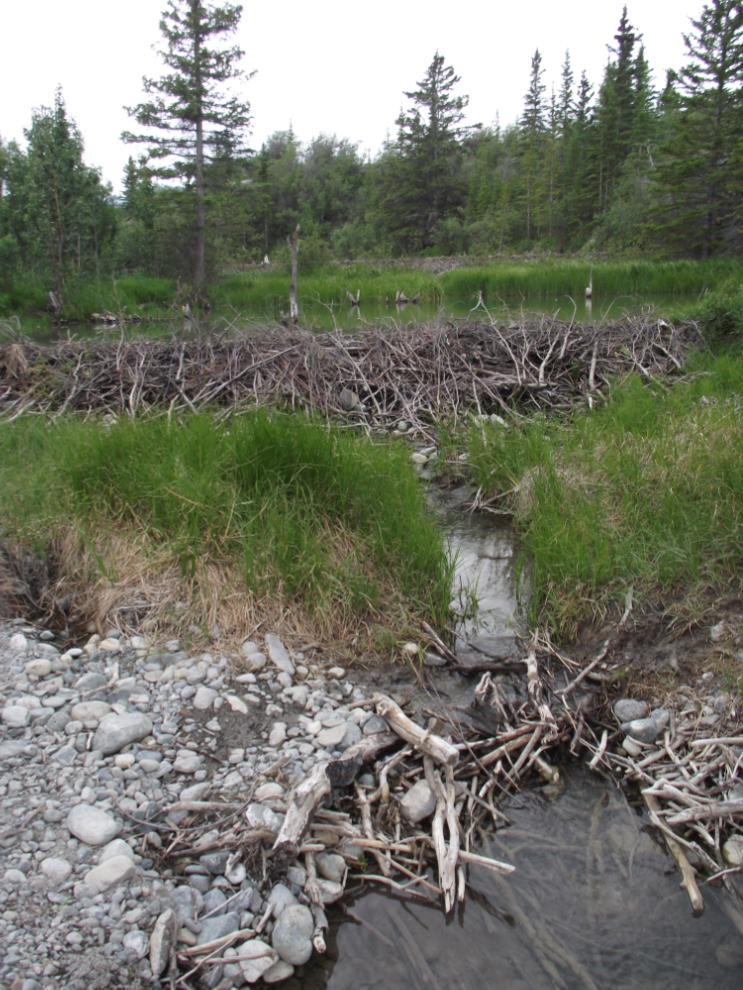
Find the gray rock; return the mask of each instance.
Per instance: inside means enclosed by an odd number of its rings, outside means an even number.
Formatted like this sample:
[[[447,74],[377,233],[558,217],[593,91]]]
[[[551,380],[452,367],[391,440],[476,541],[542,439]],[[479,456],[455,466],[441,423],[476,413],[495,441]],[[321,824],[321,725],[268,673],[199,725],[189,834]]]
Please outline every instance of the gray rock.
[[[364,737],[365,736],[389,731],[389,727],[386,721],[379,716],[372,714],[364,723],[362,729]]]
[[[94,690],[98,688],[104,688],[108,683],[108,679],[102,674],[94,672],[87,672],[79,677],[74,683],[75,688],[81,692]]]
[[[202,757],[198,755],[180,756],[173,762],[173,768],[175,772],[186,774],[193,774],[200,770],[202,765]]]
[[[204,896],[204,909],[206,914],[212,916],[217,917],[226,912],[224,906],[227,900],[226,896],[220,888],[216,887],[206,892]]]
[[[285,722],[276,722],[271,730],[268,741],[268,745],[274,747],[278,747],[285,741],[286,737],[287,727]]]
[[[650,714],[650,718],[659,725],[660,729],[665,729],[670,723],[670,714],[666,709],[660,708],[656,708]]]
[[[276,963],[262,974],[263,981],[267,984],[277,983],[287,979],[293,975],[294,971],[294,966],[280,958]]]
[[[658,720],[651,718],[643,718],[630,721],[622,724],[621,729],[626,735],[639,742],[648,744],[653,743],[663,730],[663,727]]]
[[[70,711],[70,719],[82,721],[98,720],[99,721],[107,715],[111,713],[111,707],[108,703],[100,701],[83,701],[73,706]]]
[[[345,861],[343,857],[337,854],[320,853],[316,855],[317,867],[321,876],[328,880],[338,883],[343,883],[345,878],[347,869]]]
[[[203,908],[204,902],[202,894],[190,885],[182,885],[177,887],[171,892],[170,897],[177,915],[179,924],[191,927],[196,925],[196,918]]]
[[[160,914],[153,930],[150,940],[150,967],[153,977],[158,978],[169,963],[171,948],[175,937],[176,915],[170,908]]]
[[[354,722],[348,722],[346,725],[346,731],[339,747],[343,752],[347,749],[358,742],[362,739],[362,729]]]
[[[295,673],[295,667],[278,636],[269,634],[264,637],[268,649],[270,659],[275,666],[293,676]]]
[[[70,766],[75,760],[78,754],[77,750],[72,746],[67,745],[59,748],[51,755],[51,759],[65,766]]]
[[[136,867],[130,858],[126,856],[116,856],[95,867],[85,875],[84,882],[97,888],[98,892],[103,892],[119,883],[127,881],[135,875]]]
[[[743,836],[739,835],[733,835],[723,844],[722,851],[723,858],[728,865],[732,867],[739,867],[743,866]]]
[[[436,799],[427,782],[423,778],[409,790],[400,802],[400,809],[405,818],[412,823],[417,823],[429,816],[434,812],[436,805]]]
[[[50,882],[56,885],[65,882],[72,872],[72,866],[67,860],[55,857],[48,857],[41,862],[41,870],[43,874],[49,878]]]
[[[132,849],[125,840],[116,838],[109,842],[102,850],[99,857],[99,864],[116,856],[125,856],[129,858],[134,862],[134,853]]]
[[[268,662],[266,656],[260,652],[255,652],[246,657],[243,665],[249,673],[255,673],[264,669]]]
[[[93,748],[101,751],[107,756],[116,753],[128,744],[139,741],[152,732],[152,723],[148,716],[139,712],[132,712],[120,715],[110,714],[104,717],[100,723],[93,740]]]
[[[218,692],[202,685],[198,689],[193,699],[193,704],[196,709],[201,710],[206,710],[212,707],[214,700],[218,697]]]
[[[30,675],[41,678],[48,676],[51,672],[52,668],[51,662],[48,658],[40,657],[28,661],[25,665],[25,672]]]
[[[86,804],[79,804],[70,810],[67,820],[67,827],[73,835],[88,845],[93,846],[99,846],[109,842],[117,836],[120,831],[121,827],[110,814],[97,807]]]
[[[287,907],[284,911],[275,926],[272,935],[272,945],[282,960],[293,965],[302,965],[308,961],[312,954],[312,935],[314,928],[314,922],[310,909],[304,905],[297,904]]]
[[[143,959],[148,952],[149,946],[149,941],[147,935],[139,929],[134,929],[126,934],[123,939],[123,947],[135,956],[137,960]]]
[[[0,743],[0,760],[4,761],[20,757],[28,744],[24,741],[19,739],[17,740],[6,740]]]
[[[240,964],[245,980],[251,984],[257,982],[265,972],[273,966],[278,960],[277,952],[265,942],[259,939],[253,939],[240,945],[237,954],[241,957]]]
[[[626,723],[647,717],[650,713],[650,709],[646,702],[627,698],[617,700],[613,708],[615,716],[620,723]]]
[[[10,705],[2,709],[1,717],[4,724],[10,729],[24,728],[28,724],[29,718],[29,712],[27,708],[15,705]]]
[[[23,633],[15,633],[10,638],[8,646],[11,652],[19,654],[26,654],[28,650],[28,641],[26,637]]]
[[[206,894],[211,887],[211,880],[209,876],[199,875],[193,875],[189,877],[189,885],[202,894]]]
[[[268,898],[267,905],[271,907],[273,917],[277,919],[281,916],[285,909],[290,906],[298,903],[296,898],[284,884],[279,883],[275,885]]]
[[[239,929],[239,916],[237,912],[228,912],[224,914],[205,919],[202,923],[202,930],[197,936],[196,944],[201,945],[213,940],[233,933]]]
[[[344,721],[343,723],[327,728],[322,729],[316,737],[317,741],[322,748],[328,748],[340,745],[343,740],[348,727]]]
[[[183,789],[180,793],[180,800],[185,801],[197,801],[202,799],[209,791],[212,785],[208,782],[202,782]]]
[[[199,862],[213,875],[223,875],[226,864],[231,855],[229,851],[221,852],[208,853],[199,857]]]

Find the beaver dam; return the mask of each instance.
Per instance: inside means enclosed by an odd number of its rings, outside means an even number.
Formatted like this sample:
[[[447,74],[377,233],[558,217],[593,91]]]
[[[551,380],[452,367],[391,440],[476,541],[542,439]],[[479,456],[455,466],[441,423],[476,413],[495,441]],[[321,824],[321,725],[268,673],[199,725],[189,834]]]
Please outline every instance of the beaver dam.
[[[97,340],[42,346],[9,332],[0,350],[0,411],[7,416],[30,412],[104,412],[134,416],[165,407],[169,412],[253,403],[286,405],[322,415],[339,415],[363,426],[389,427],[402,418],[425,434],[437,420],[451,420],[469,410],[488,413],[566,408],[581,393],[591,399],[612,376],[634,371],[646,378],[680,370],[684,352],[699,343],[699,330],[693,322],[676,326],[647,314],[591,327],[545,317],[502,325],[454,320],[406,327],[368,327],[352,335],[275,327],[255,328],[228,336],[194,336],[188,339],[127,340],[110,330]]]

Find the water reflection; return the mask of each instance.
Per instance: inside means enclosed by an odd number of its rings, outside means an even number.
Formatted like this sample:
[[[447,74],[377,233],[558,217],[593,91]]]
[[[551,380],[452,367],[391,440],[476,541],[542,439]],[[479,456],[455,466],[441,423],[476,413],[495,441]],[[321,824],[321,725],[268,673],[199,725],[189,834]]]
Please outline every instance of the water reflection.
[[[515,864],[518,871],[507,879],[476,867],[468,867],[467,901],[447,920],[436,903],[421,897],[395,898],[382,889],[369,889],[351,898],[331,918],[330,954],[292,983],[303,990],[466,990],[551,990],[555,987],[595,990],[709,990],[740,990],[743,965],[743,939],[724,911],[726,892],[705,887],[706,914],[695,920],[668,853],[656,840],[645,817],[635,813],[614,785],[578,771],[568,775],[565,791],[552,802],[533,791],[514,800],[507,812],[515,824],[486,838],[484,851]]]
[[[473,308],[474,299],[450,300],[443,303],[407,301],[367,302],[351,305],[326,304],[316,299],[300,298],[300,324],[321,331],[337,329],[352,330],[364,323],[405,323],[433,320],[439,318],[466,318]],[[488,311],[492,318],[505,322],[520,320],[523,314],[546,313],[561,319],[588,322],[618,318],[627,312],[637,312],[643,308],[654,307],[666,316],[696,301],[696,296],[653,295],[640,298],[631,296],[579,298],[574,302],[570,296],[547,298],[543,297],[487,301]],[[233,332],[249,323],[278,322],[282,319],[281,306],[270,310],[212,313],[202,317],[192,313],[188,320],[166,318],[113,328],[117,336],[148,337],[175,332],[186,335],[193,332],[216,333]],[[85,321],[54,327],[48,317],[23,317],[20,322],[23,332],[39,342],[53,342],[66,339],[68,334],[80,338],[98,336],[103,329]],[[480,309],[479,318],[487,320],[487,315]]]

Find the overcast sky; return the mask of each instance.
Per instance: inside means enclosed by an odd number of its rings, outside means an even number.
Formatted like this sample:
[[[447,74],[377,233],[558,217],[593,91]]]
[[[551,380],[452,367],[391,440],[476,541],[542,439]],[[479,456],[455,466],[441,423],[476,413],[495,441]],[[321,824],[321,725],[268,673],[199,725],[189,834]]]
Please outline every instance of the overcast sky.
[[[347,0],[285,0],[245,5],[237,42],[245,51],[244,68],[257,74],[240,92],[250,102],[253,119],[252,147],[258,148],[267,135],[291,125],[302,142],[322,133],[347,137],[375,155],[404,103],[403,91],[416,88],[437,49],[462,79],[457,91],[470,97],[467,122],[491,124],[499,113],[501,125],[512,123],[521,114],[534,50],[542,51],[546,85],[558,87],[565,50],[569,48],[576,79],[584,68],[595,87],[601,81],[609,44],[621,18],[622,3],[604,0],[491,0],[477,3],[472,0],[379,0],[365,5]],[[126,159],[138,146],[125,146],[118,138],[132,124],[123,107],[142,100],[142,75],[160,76],[163,67],[152,46],[159,41],[158,24],[165,0],[38,0],[26,3],[8,0],[3,9],[0,61],[0,136],[21,141],[34,107],[52,104],[55,87],[61,84],[68,111],[83,133],[88,163],[99,167],[118,190]],[[657,85],[663,86],[666,69],[684,64],[683,33],[701,12],[704,0],[630,0],[628,10],[631,22],[641,32]]]

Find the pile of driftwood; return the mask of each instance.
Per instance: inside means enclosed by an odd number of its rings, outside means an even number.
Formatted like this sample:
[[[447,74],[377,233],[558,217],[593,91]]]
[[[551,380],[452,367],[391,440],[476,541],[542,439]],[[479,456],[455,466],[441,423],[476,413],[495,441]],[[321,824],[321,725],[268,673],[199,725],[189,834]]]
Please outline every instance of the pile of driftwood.
[[[216,406],[279,403],[326,415],[339,414],[367,428],[392,428],[401,418],[424,433],[432,421],[470,411],[490,413],[515,409],[529,410],[567,407],[581,394],[589,400],[611,376],[634,370],[648,378],[681,368],[685,350],[698,343],[698,330],[692,322],[675,326],[646,314],[588,327],[544,316],[503,325],[494,322],[448,321],[410,325],[367,326],[352,333],[314,333],[298,328],[266,327],[177,339],[129,339],[109,333],[97,339],[42,346],[16,335],[0,342],[0,413],[10,417],[25,411],[52,413],[102,411],[133,415],[164,406],[173,411]]]
[[[510,875],[515,867],[483,854],[488,831],[508,825],[508,817],[496,806],[501,796],[518,790],[520,779],[534,768],[554,785],[559,782],[559,773],[547,760],[549,752],[581,731],[566,699],[578,678],[560,696],[554,693],[555,678],[546,669],[560,656],[553,651],[545,653],[534,639],[524,660],[488,657],[467,672],[478,676],[472,710],[448,710],[429,697],[438,711],[421,709],[413,719],[391,698],[380,693],[353,703],[384,719],[387,728],[364,737],[334,761],[320,762],[284,796],[261,801],[274,815],[267,817],[250,795],[245,803],[179,802],[163,812],[188,812],[192,817],[172,827],[172,836],[161,854],[182,870],[189,858],[220,849],[245,860],[252,873],[269,885],[286,877],[305,877],[302,895],[314,918],[313,944],[316,951],[325,952],[326,907],[343,896],[348,880],[384,885],[407,896],[439,897],[447,914],[465,898],[468,869],[483,869]],[[267,894],[267,911],[249,930],[242,930],[214,943],[179,948],[173,939],[172,956],[191,977],[202,963],[213,964],[222,951],[237,940],[262,935],[274,904]],[[330,880],[324,868],[329,856],[346,864],[339,882]],[[434,648],[448,655],[448,648],[433,634]],[[281,778],[281,762],[266,775]],[[412,789],[418,791],[415,802],[409,802]],[[498,678],[507,673],[508,685]]]
[[[696,876],[705,876],[705,882],[718,879],[727,885],[729,876],[743,869],[743,736],[725,734],[723,720],[711,731],[703,700],[679,696],[679,711],[671,707],[669,726],[656,743],[642,746],[643,753],[634,757],[607,745],[610,737],[605,730],[597,746],[586,739],[583,743],[593,752],[592,765],[603,763],[616,774],[638,784],[651,821],[661,832],[681,874],[681,887],[686,889],[694,914],[704,912],[704,901]],[[743,934],[743,916],[735,912],[733,919]]]

